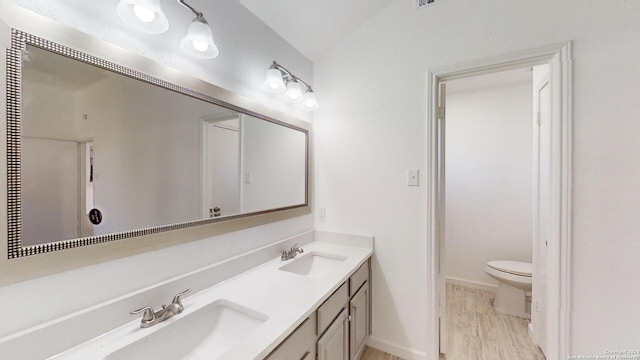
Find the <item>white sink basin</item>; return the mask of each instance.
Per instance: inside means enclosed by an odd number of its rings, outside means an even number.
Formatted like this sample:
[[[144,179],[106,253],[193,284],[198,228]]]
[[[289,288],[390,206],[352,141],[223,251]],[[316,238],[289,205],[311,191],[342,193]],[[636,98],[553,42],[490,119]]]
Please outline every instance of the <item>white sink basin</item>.
[[[151,359],[158,360],[195,359],[215,359],[238,343],[267,320],[268,316],[252,310],[230,301],[220,299],[192,311],[185,305],[184,312],[154,326],[144,329],[129,324],[104,335],[91,342],[91,346],[69,351],[58,355],[60,359],[101,358],[106,360]]]
[[[341,263],[347,258],[331,254],[312,252],[302,256],[279,268],[281,270],[286,271],[305,276],[317,278],[323,277],[335,269],[336,265]]]

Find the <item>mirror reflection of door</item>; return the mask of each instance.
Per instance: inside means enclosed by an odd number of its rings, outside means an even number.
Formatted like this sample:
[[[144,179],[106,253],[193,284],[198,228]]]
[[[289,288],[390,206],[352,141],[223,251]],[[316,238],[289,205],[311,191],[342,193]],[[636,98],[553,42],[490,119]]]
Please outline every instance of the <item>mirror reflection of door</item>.
[[[94,145],[93,140],[79,141],[80,169],[79,173],[80,177],[79,181],[80,185],[80,204],[78,214],[78,218],[80,237],[94,236],[94,226],[89,220],[89,211],[94,208]]]
[[[203,170],[204,177],[203,182],[204,202],[202,218],[211,218],[231,215],[240,213],[239,185],[240,177],[240,151],[239,116],[235,115],[232,118],[228,117],[220,119],[204,119],[203,124]]]

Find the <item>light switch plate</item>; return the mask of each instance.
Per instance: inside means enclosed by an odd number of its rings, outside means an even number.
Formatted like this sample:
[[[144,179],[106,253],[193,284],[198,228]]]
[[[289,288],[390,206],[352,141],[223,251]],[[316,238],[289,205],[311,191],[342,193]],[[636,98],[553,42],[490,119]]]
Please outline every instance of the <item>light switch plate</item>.
[[[419,186],[419,170],[417,169],[411,169],[407,171],[407,185],[410,186]]]

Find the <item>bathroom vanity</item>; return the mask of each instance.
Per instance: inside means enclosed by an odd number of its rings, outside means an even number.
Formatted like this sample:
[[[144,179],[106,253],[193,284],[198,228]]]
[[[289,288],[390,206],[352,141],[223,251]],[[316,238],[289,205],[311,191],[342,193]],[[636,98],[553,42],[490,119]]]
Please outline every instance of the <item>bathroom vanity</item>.
[[[343,235],[325,233],[319,237],[328,241],[314,241],[301,245],[305,252],[292,259],[283,261],[278,257],[183,299],[184,312],[149,328],[140,328],[140,314],[125,324],[51,357],[52,360],[67,359],[134,359],[145,358],[168,359],[267,359],[271,360],[316,359],[337,360],[359,359],[371,330],[370,262],[373,242],[371,238],[358,238],[357,242],[351,242]],[[194,281],[213,269],[203,269],[200,274],[191,275]],[[273,252],[272,248],[260,250]]]

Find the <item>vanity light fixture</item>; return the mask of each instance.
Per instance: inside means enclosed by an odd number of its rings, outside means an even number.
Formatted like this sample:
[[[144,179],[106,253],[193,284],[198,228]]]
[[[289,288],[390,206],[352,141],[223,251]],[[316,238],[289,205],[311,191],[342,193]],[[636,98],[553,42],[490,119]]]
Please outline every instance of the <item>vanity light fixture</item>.
[[[284,92],[284,96],[287,101],[299,103],[302,102],[302,107],[309,110],[315,110],[319,108],[316,96],[309,84],[294,75],[275,61],[274,60],[267,73],[263,87],[267,90],[271,92],[281,93]],[[302,84],[307,88],[303,94]]]
[[[156,34],[164,33],[169,27],[168,21],[160,6],[160,0],[120,0],[120,1],[116,9],[119,16],[122,20],[130,26],[136,29],[147,33]]]
[[[184,0],[178,0],[179,3],[194,13],[196,17],[191,23],[188,28],[186,36],[182,40],[180,44],[181,48],[186,52],[195,57],[203,59],[211,59],[215,58],[219,55],[219,51],[213,40],[211,28],[201,12],[198,11],[191,6],[186,4]]]
[[[156,34],[164,33],[169,27],[169,23],[160,6],[160,0],[120,0],[117,6],[117,12],[120,18],[127,24],[136,29],[147,33]],[[195,18],[188,27],[186,36],[182,39],[180,46],[186,52],[195,57],[203,59],[213,59],[219,55],[219,51],[213,40],[212,32],[210,27],[202,12],[198,11],[183,0],[178,0],[178,3],[182,5],[195,14]]]

